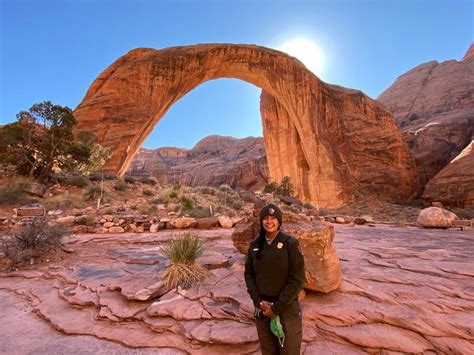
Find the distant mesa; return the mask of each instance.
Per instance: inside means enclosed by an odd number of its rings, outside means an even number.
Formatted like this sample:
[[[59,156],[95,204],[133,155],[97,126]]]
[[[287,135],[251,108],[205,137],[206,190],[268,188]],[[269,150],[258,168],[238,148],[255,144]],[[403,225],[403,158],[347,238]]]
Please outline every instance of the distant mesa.
[[[104,146],[113,149],[113,155],[106,164],[105,171],[124,175],[143,142],[172,105],[184,95],[206,81],[221,78],[238,78],[262,88],[261,107],[264,140],[270,180],[279,181],[285,176],[290,176],[296,188],[296,193],[302,200],[315,203],[322,207],[337,207],[347,204],[360,194],[407,202],[419,189],[415,162],[394,121],[391,113],[381,104],[358,91],[327,84],[321,81],[297,60],[279,51],[253,45],[203,44],[190,46],[166,48],[161,50],[142,48],[133,50],[118,59],[95,80],[74,113],[78,122],[77,129],[89,128]]]

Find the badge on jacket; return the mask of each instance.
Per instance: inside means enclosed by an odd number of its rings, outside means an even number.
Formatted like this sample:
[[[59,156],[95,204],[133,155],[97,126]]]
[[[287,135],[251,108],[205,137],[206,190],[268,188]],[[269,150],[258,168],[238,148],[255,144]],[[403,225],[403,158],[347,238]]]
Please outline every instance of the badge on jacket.
[[[283,243],[282,242],[278,242],[277,247],[277,249],[282,249],[283,245]]]

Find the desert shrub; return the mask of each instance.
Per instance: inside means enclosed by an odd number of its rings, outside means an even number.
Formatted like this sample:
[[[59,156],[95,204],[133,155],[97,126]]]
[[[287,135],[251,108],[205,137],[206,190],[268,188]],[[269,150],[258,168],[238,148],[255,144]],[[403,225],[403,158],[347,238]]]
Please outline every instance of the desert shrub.
[[[149,203],[156,205],[162,204],[166,203],[159,197],[158,198],[154,198],[149,201]]]
[[[95,221],[96,219],[94,215],[85,215],[76,219],[76,223],[80,225],[82,225],[91,226],[95,224]]]
[[[278,183],[276,182],[271,182],[267,184],[266,184],[263,191],[265,193],[275,193],[278,188]]]
[[[86,177],[82,175],[75,175],[71,176],[66,179],[66,183],[71,186],[79,187],[83,188],[88,186],[89,184],[89,179]]]
[[[14,267],[18,264],[28,260],[32,258],[36,258],[40,256],[56,249],[61,245],[61,241],[63,237],[67,232],[67,228],[62,225],[49,225],[46,217],[38,217],[33,219],[31,223],[24,226],[23,227],[18,235],[8,241],[3,240],[3,253],[9,261],[10,268]]]
[[[187,196],[182,196],[180,200],[181,206],[184,211],[188,211],[194,208],[194,203],[193,199]]]
[[[252,192],[243,190],[238,192],[241,199],[246,202],[255,203],[257,200],[257,198]]]
[[[291,184],[291,179],[289,176],[285,176],[282,180],[277,189],[275,193],[278,195],[287,196],[292,196],[294,191],[294,188],[292,182]]]
[[[174,187],[164,189],[161,191],[159,196],[165,203],[169,203],[178,198],[181,188],[179,185],[172,186]]]
[[[226,184],[222,184],[219,188],[220,191],[233,192],[233,190],[230,186]]]
[[[282,206],[283,210],[288,211],[294,213],[299,213],[299,209],[293,206],[284,205]]]
[[[134,208],[137,210],[141,212],[142,214],[151,215],[157,212],[158,210],[156,206],[154,205],[138,205]]]
[[[196,259],[203,254],[204,250],[202,241],[197,237],[187,233],[180,237],[169,240],[161,249],[161,253],[170,260],[171,264],[163,273],[163,279],[169,288],[173,289],[179,286],[187,288],[203,280],[209,275],[209,271],[201,265],[196,263]]]
[[[189,216],[195,218],[204,218],[211,217],[210,207],[198,206],[197,206],[188,212],[188,214]]]
[[[111,174],[93,173],[88,176],[88,177],[90,181],[94,181],[109,180],[113,180],[117,179],[117,175]]]
[[[212,187],[208,186],[199,186],[195,188],[195,191],[201,194],[206,195],[210,195],[214,196],[216,193],[216,189]]]
[[[154,191],[149,189],[145,189],[144,191],[143,189],[143,194],[146,196],[152,196],[156,193]]]
[[[100,185],[93,185],[88,188],[84,195],[87,200],[94,200],[100,197],[101,196],[101,192],[102,190]],[[105,191],[104,192],[105,194]]]
[[[413,121],[419,119],[419,116],[415,113],[411,114],[409,117],[409,121]]]
[[[116,213],[115,209],[111,207],[109,207],[105,208],[102,212],[101,210],[101,213],[107,215],[112,215]]]
[[[66,196],[55,196],[50,198],[46,201],[45,206],[47,210],[52,210],[72,208],[84,208],[84,201],[80,195],[71,194]]]
[[[449,208],[447,209],[454,213],[461,219],[474,219],[474,205],[470,205],[463,208]]]
[[[25,187],[25,183],[14,183],[3,187],[0,191],[0,205],[23,205],[31,202],[31,200],[24,191]]]
[[[217,191],[216,196],[218,199],[219,203],[232,209],[237,210],[241,208],[242,206],[242,201],[240,200],[240,196],[235,192],[233,191],[230,193],[225,190],[226,191],[222,191],[221,190]]]
[[[158,184],[158,180],[156,178],[152,177],[141,177],[139,180],[141,183],[150,185],[154,186]]]
[[[121,180],[118,180],[114,185],[114,189],[118,191],[122,191],[122,192],[127,190],[128,188],[128,186],[126,182]]]
[[[138,181],[138,179],[132,176],[128,175],[127,175],[123,177],[123,181],[127,183],[134,184]]]

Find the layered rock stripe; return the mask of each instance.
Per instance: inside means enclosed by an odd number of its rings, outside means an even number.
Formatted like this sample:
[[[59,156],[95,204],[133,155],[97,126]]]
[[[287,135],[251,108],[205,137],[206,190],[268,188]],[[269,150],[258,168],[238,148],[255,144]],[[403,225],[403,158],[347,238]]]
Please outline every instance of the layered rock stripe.
[[[303,200],[314,202],[326,207],[336,207],[344,205],[359,193],[363,193],[400,200],[408,200],[419,187],[413,160],[388,110],[381,104],[369,98],[361,92],[326,84],[309,71],[296,59],[278,51],[252,45],[206,44],[157,50],[144,48],[133,50],[117,60],[94,81],[74,113],[78,121],[77,128],[91,130],[105,147],[112,148],[113,154],[103,169],[121,175],[126,172],[132,159],[154,127],[176,101],[202,83],[219,78],[238,78],[263,89],[261,107],[265,144],[271,180],[280,181],[283,176],[290,176],[298,194]]]

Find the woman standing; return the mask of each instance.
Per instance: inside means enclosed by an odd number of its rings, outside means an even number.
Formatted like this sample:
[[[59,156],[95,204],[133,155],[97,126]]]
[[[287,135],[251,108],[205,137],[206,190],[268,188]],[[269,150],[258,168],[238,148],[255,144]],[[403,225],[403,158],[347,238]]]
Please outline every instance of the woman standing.
[[[305,282],[304,261],[297,239],[282,232],[280,228],[282,224],[282,212],[275,204],[269,204],[260,210],[260,222],[261,228],[259,237],[252,241],[249,248],[245,268],[245,279],[248,291],[254,303],[257,330],[261,349],[263,354],[288,354],[295,355],[300,354],[302,335],[301,311],[298,299],[298,295]],[[278,338],[273,334],[270,328],[271,318],[279,316],[285,335],[284,342],[280,343]]]

